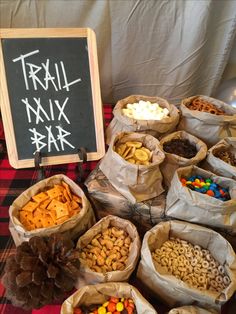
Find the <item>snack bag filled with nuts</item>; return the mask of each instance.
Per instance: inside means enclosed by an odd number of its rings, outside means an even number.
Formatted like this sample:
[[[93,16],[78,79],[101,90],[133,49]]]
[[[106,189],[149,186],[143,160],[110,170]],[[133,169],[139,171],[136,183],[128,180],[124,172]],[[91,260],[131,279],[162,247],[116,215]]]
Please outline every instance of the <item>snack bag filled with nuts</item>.
[[[132,203],[141,202],[156,197],[164,192],[162,185],[162,175],[158,166],[164,161],[165,156],[159,145],[159,141],[151,135],[131,132],[123,132],[114,136],[107,152],[100,164],[99,167],[114,187]]]
[[[166,193],[164,192],[160,195],[144,202],[140,202],[133,204],[118,191],[114,188],[107,178],[99,168],[98,165],[90,174],[84,183],[87,187],[90,199],[93,205],[96,217],[100,219],[108,215],[115,215],[125,219],[129,219],[136,226],[140,236],[145,235],[143,234],[159,222],[163,220],[164,216],[165,207],[166,201]]]
[[[203,165],[203,169],[204,168],[213,172],[216,174],[236,180],[236,137],[226,137],[215,145],[209,149],[208,154],[206,160]]]
[[[87,284],[92,284],[106,282],[127,281],[131,274],[135,268],[139,258],[140,250],[140,241],[138,233],[135,226],[130,221],[114,216],[109,215],[99,221],[82,236],[78,239],[77,247],[80,251],[80,263],[81,263],[79,280],[76,287],[79,288]]]
[[[236,255],[229,242],[218,233],[210,229],[194,224],[172,220],[166,222],[162,222],[158,224],[145,234],[142,245],[141,252],[141,260],[138,269],[137,276],[151,291],[159,296],[171,307],[192,304],[206,308],[213,308],[219,310],[223,304],[227,302],[236,290]]]
[[[166,216],[183,220],[207,225],[224,230],[231,233],[236,233],[236,218],[235,214],[236,204],[236,181],[229,178],[218,176],[206,170],[199,168],[196,166],[189,166],[177,169],[171,182],[171,185],[167,195],[166,208],[165,212]]]
[[[127,283],[116,282],[104,283],[93,285],[88,285],[82,288],[77,291],[67,299],[63,302],[61,309],[61,314],[71,314],[100,313],[117,313],[140,314],[157,314],[156,310],[152,306],[140,293],[136,288],[131,285]],[[86,311],[88,309],[99,308],[96,310]],[[83,311],[84,307],[85,311]]]
[[[166,136],[160,140],[160,144],[162,148],[165,153],[165,160],[160,166],[161,172],[162,172],[165,185],[169,187],[173,176],[176,169],[186,166],[191,165],[196,165],[206,157],[207,151],[207,147],[205,143],[200,140],[196,137],[184,131],[177,131]]]
[[[183,99],[180,106],[181,114],[180,122],[178,126],[178,130],[184,130],[194,135],[206,143],[210,147],[217,143],[222,139],[228,136],[236,137],[236,109],[229,105],[221,101],[207,96],[202,95],[199,95]]]
[[[110,144],[112,137],[116,134],[122,132],[140,132],[152,135],[157,138],[165,133],[169,133],[174,131],[179,121],[179,110],[173,105],[168,103],[166,100],[159,97],[151,97],[139,95],[132,95],[117,102],[114,108],[113,113],[114,117],[111,122],[108,126],[106,130],[106,143]]]
[[[175,308],[169,311],[168,314],[218,314],[216,313],[218,312],[213,309],[206,309],[208,310],[195,306],[183,306],[181,307]]]
[[[43,180],[30,187],[19,196],[12,204],[9,210],[10,220],[10,224],[9,228],[16,245],[20,245],[23,241],[27,241],[34,236],[48,236],[56,232],[68,234],[72,239],[78,237],[91,227],[95,222],[95,217],[91,205],[80,187],[68,177],[62,174],[59,174]]]

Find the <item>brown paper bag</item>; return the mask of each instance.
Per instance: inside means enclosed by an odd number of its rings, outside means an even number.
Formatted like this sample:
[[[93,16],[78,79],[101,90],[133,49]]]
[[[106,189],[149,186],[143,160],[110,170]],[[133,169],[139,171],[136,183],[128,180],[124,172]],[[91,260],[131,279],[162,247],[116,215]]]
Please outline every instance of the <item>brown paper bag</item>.
[[[208,309],[208,310],[195,306],[183,306],[181,307],[180,307],[173,309],[168,312],[168,314],[213,314],[217,313],[217,311]]]
[[[216,158],[214,154],[219,150],[223,148],[229,148],[235,155],[236,157],[236,137],[226,137],[215,145],[209,149],[207,158],[205,162],[203,164],[203,168],[211,171],[218,175],[231,178],[235,180],[236,180],[236,166],[233,166],[217,157]]]
[[[129,256],[126,262],[126,268],[121,271],[115,271],[104,273],[106,274],[96,272],[92,270],[86,265],[82,259],[80,259],[81,263],[79,279],[75,287],[79,289],[85,285],[89,284],[93,284],[105,282],[127,281],[134,270],[138,261],[140,253],[140,239],[136,228],[130,221],[114,216],[110,215],[105,217],[99,221],[82,236],[78,239],[77,248],[81,249],[87,245],[97,234],[112,226],[125,230],[129,235],[131,237],[132,241],[130,248]]]
[[[146,201],[133,204],[128,200],[114,188],[106,177],[98,167],[92,171],[85,182],[86,187],[87,186],[90,199],[92,202],[96,217],[100,219],[108,215],[113,215],[118,216],[125,219],[129,219],[136,227],[140,235],[141,236],[159,222],[163,220],[166,200],[166,194],[164,193],[156,197]]]
[[[164,192],[162,185],[162,175],[159,169],[159,165],[163,162],[165,156],[159,145],[159,141],[151,135],[136,133],[133,132],[129,133],[122,132],[114,137],[105,156],[101,161],[99,166],[101,170],[105,175],[113,186],[132,203],[141,202],[156,197]],[[132,164],[115,152],[114,145],[120,143],[125,143],[128,141],[139,141],[154,154],[152,156],[152,161],[150,165],[140,165]]]
[[[167,217],[172,217],[191,222],[203,224],[222,229],[229,232],[236,233],[236,181],[228,178],[218,176],[210,172],[197,167],[198,166],[189,166],[187,167],[177,169],[171,182],[171,185],[167,195],[165,213]],[[193,175],[199,175],[211,179],[222,186],[222,187],[229,188],[229,192],[231,199],[227,201],[222,201],[210,196],[192,190],[182,185],[180,179],[182,176],[189,177]]]
[[[13,203],[10,207],[9,211],[10,219],[10,231],[14,240],[16,246],[20,245],[24,241],[28,241],[31,237],[36,236],[48,236],[54,233],[58,232],[62,233],[69,234],[70,238],[76,238],[82,234],[92,226],[95,222],[95,217],[91,206],[89,202],[81,188],[74,182],[69,178],[63,174],[59,174],[43,180],[37,183],[29,188],[20,195]],[[31,231],[27,231],[21,223],[18,218],[18,211],[30,200],[32,196],[51,187],[55,184],[61,184],[61,180],[68,184],[73,192],[74,193],[82,198],[82,208],[78,215],[73,216],[63,223],[52,227],[36,229]]]
[[[168,305],[173,307],[181,305],[194,304],[207,308],[213,308],[218,309],[231,298],[236,289],[236,256],[231,246],[219,233],[207,228],[193,224],[172,220],[173,221],[161,222],[145,234],[142,245],[141,252],[141,260],[138,269],[137,276],[151,291],[161,297]],[[195,245],[199,245],[204,248],[209,250],[214,258],[225,267],[231,282],[229,286],[220,293],[208,290],[202,291],[192,287],[186,283],[165,271],[163,267],[154,262],[150,253],[155,249],[161,247],[163,243],[171,237],[176,237],[187,241]]]
[[[173,105],[168,103],[166,100],[159,97],[151,97],[140,95],[132,95],[117,102],[113,110],[114,117],[108,126],[106,130],[106,143],[109,145],[113,136],[121,132],[142,132],[153,136],[158,138],[160,136],[168,132],[168,133],[174,131],[179,121],[179,110]],[[169,111],[169,117],[163,119],[159,121],[155,120],[138,120],[130,118],[122,114],[122,110],[121,109],[125,108],[128,103],[132,104],[141,100],[148,101],[152,103],[157,103],[163,108],[167,108]]]
[[[166,136],[160,140],[160,144],[163,151],[164,151],[163,146],[163,144],[174,139],[186,139],[190,141],[190,143],[195,145],[197,150],[197,154],[193,157],[189,159],[182,157],[178,155],[165,152],[165,160],[160,166],[161,172],[162,172],[165,185],[169,187],[174,174],[175,170],[181,167],[192,165],[196,165],[206,157],[207,151],[207,147],[205,143],[200,140],[196,137],[184,131],[177,131]]]
[[[78,290],[72,295],[67,299],[63,302],[61,309],[61,314],[69,314],[73,313],[73,309],[77,306],[83,305],[88,306],[94,304],[101,304],[105,302],[112,296],[122,298],[132,298],[135,304],[136,308],[138,314],[157,314],[156,310],[152,306],[140,293],[136,288],[131,285],[127,283],[119,282],[111,282],[109,283],[105,283],[93,285],[88,285]]]
[[[236,136],[236,109],[229,105],[221,101],[207,96],[202,95],[199,95],[183,99],[180,106],[181,114],[180,122],[178,126],[178,130],[184,130],[194,135],[206,143],[210,147],[212,146],[222,139],[228,136]],[[191,103],[194,98],[199,97],[213,104],[217,107],[225,111],[228,115],[219,115],[211,114],[206,112],[202,112],[195,110],[190,110],[185,105]]]

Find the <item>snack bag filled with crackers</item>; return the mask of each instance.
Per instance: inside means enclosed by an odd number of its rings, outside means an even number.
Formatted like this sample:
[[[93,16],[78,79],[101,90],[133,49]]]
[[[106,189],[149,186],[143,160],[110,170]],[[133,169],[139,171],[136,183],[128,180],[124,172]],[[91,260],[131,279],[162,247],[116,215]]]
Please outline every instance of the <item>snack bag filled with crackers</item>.
[[[108,215],[100,220],[84,234],[78,239],[77,246],[80,252],[80,262],[79,279],[75,287],[79,289],[83,286],[89,284],[93,284],[105,282],[112,282],[127,281],[136,267],[140,254],[140,239],[136,227],[128,220],[123,219],[116,216]]]
[[[162,175],[158,166],[164,161],[165,156],[159,145],[159,141],[151,135],[132,132],[122,132],[113,137],[112,141],[106,154],[102,160],[99,166],[101,170],[116,189],[132,203],[141,202],[155,197],[161,194],[164,190],[162,186]]]
[[[62,173],[43,180],[32,186],[24,192],[14,201],[9,210],[10,220],[10,230],[16,245],[20,245],[22,241],[27,241],[34,236],[46,236],[57,232],[70,234],[70,238],[75,238],[81,235],[95,223],[95,217],[91,206],[84,193],[78,185]]]
[[[111,122],[108,126],[106,130],[106,143],[110,144],[112,137],[116,134],[122,132],[139,132],[149,134],[154,136],[158,138],[165,133],[169,133],[174,131],[179,121],[179,112],[177,108],[173,105],[168,103],[168,101],[162,98],[158,97],[151,97],[140,95],[132,95],[117,102],[114,108],[113,113],[114,117]]]
[[[136,288],[131,285],[127,283],[121,282],[114,282],[110,283],[104,283],[93,285],[88,285],[78,290],[72,295],[67,299],[63,302],[61,309],[61,314],[74,314],[78,313],[82,314],[89,313],[112,313],[143,314],[157,314],[156,310],[152,306],[140,293]],[[88,311],[88,307],[93,310]],[[87,308],[83,311],[84,307]],[[81,311],[77,310],[81,308]]]
[[[145,234],[142,244],[141,253],[141,260],[138,269],[137,276],[145,286],[162,299],[171,307],[193,304],[198,306],[220,310],[221,306],[229,300],[236,290],[236,256],[234,251],[229,242],[217,232],[205,227],[180,221],[170,220],[171,221],[161,222],[155,226]]]
[[[226,137],[232,137],[236,136],[236,109],[229,105],[221,101],[207,96],[201,95],[197,95],[182,100],[180,107],[181,115],[180,122],[178,126],[178,130],[184,130],[197,137],[203,141],[207,144],[209,148],[218,142],[222,139]]]
[[[218,175],[231,178],[235,180],[236,180],[236,136],[234,137],[227,137],[220,141],[215,145],[209,149],[208,154],[206,160],[203,164],[202,167]]]

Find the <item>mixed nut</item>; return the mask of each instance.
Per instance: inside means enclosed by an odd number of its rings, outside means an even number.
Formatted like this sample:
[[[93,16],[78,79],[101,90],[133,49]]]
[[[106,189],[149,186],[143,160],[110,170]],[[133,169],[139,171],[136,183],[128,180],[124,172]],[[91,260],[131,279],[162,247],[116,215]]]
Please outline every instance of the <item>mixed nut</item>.
[[[96,272],[103,273],[119,270],[120,272],[126,268],[126,264],[129,254],[131,247],[131,238],[126,231],[116,227],[110,227],[99,233],[93,238],[89,244],[81,249],[80,256],[81,262],[83,262],[92,270]]]

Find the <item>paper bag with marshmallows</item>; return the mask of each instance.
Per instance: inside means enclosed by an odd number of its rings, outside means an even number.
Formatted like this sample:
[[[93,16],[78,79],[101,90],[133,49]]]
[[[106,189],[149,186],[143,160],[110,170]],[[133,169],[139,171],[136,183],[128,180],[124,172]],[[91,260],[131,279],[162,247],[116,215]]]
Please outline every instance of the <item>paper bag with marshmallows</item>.
[[[162,175],[158,166],[164,161],[165,156],[160,147],[159,142],[157,139],[150,135],[132,132],[128,133],[123,132],[115,136],[112,141],[106,154],[100,163],[99,167],[114,187],[132,203],[141,202],[156,197],[164,192],[162,185]],[[133,158],[132,152],[128,152],[128,156],[118,152],[120,147],[125,147],[130,144],[139,142],[144,148],[149,150],[149,153],[143,153],[147,158],[146,160],[147,164],[136,164],[139,160],[139,155],[135,163],[136,154]],[[135,151],[135,147],[128,147],[131,151]],[[131,159],[133,160],[131,164]]]
[[[168,103],[168,101],[162,98],[158,97],[152,97],[140,95],[132,95],[117,102],[113,111],[114,117],[108,126],[106,130],[106,143],[110,144],[112,137],[118,133],[125,132],[139,132],[148,134],[152,135],[157,138],[164,134],[169,133],[174,131],[179,121],[179,110],[173,105]],[[122,109],[126,107],[127,104],[132,104],[137,103],[141,100],[152,103],[157,103],[162,108],[167,108],[170,115],[160,120],[139,120],[131,118],[127,116],[122,113]]]

